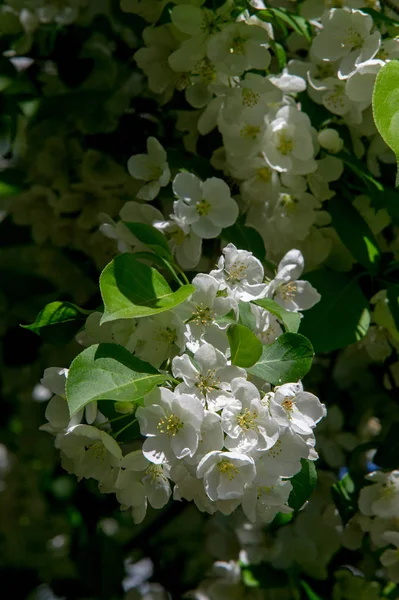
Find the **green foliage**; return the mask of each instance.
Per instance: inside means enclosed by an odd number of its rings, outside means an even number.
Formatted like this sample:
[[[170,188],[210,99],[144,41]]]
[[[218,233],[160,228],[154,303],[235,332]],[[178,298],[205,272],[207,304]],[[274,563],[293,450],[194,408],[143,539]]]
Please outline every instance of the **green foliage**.
[[[58,345],[62,345],[67,343],[72,340],[81,328],[91,311],[84,310],[74,304],[67,302],[52,302],[44,307],[37,316],[33,324],[27,325],[22,325],[22,327],[35,333],[41,337],[46,342]]]
[[[384,65],[379,72],[376,79],[373,95],[373,114],[375,123],[378,130],[385,142],[394,152],[399,162],[399,61],[393,60]],[[396,185],[399,185],[399,176],[396,177]]]
[[[288,35],[287,25],[298,34],[304,36],[309,43],[311,40],[311,30],[309,22],[302,17],[286,10],[283,8],[267,8],[267,9],[255,12],[257,17],[262,20],[272,24],[280,29],[285,37]]]
[[[250,367],[256,363],[262,354],[262,345],[260,341],[250,329],[240,324],[230,325],[227,331],[227,335],[229,342],[231,353],[231,362],[235,365],[246,368]]]
[[[271,299],[266,298],[264,299],[257,300],[253,302],[253,303],[267,310],[275,316],[280,321],[281,321],[284,327],[287,332],[297,333],[300,325],[301,318],[299,314],[292,312],[288,311],[279,305],[278,303]]]
[[[341,240],[352,255],[358,262],[372,273],[376,274],[379,267],[381,256],[375,238],[369,227],[355,207],[346,198],[334,197],[328,204],[328,209],[332,218],[332,224],[336,230]]]
[[[100,288],[104,304],[105,311],[102,319],[102,323],[121,319],[145,317],[169,310],[183,302],[195,291],[195,287],[189,284],[182,286],[173,292],[165,279],[158,271],[139,262],[133,255],[126,253],[115,258],[103,271],[100,277]]]
[[[357,512],[357,499],[355,491],[355,484],[349,473],[347,473],[336,483],[332,486],[331,491],[332,497],[344,525],[349,521],[352,516]]]
[[[136,222],[123,222],[126,226],[137,238],[141,242],[146,245],[157,254],[170,261],[174,261],[173,260],[168,244],[164,235],[155,228],[147,224]]]
[[[91,402],[98,400],[107,400],[133,402],[137,403],[156,386],[165,382],[172,377],[160,373],[149,364],[135,357],[126,349],[115,344],[97,344],[86,349],[75,358],[71,365],[68,376],[66,390],[69,409],[72,416]]]
[[[276,341],[269,345],[264,346],[260,360],[253,366],[249,368],[249,372],[275,385],[280,385],[285,383],[297,381],[305,376],[311,367],[312,361],[314,354],[311,343],[302,335],[294,333],[285,333],[278,337]]]
[[[310,339],[316,353],[327,352],[341,348],[360,340],[366,334],[370,324],[370,316],[369,303],[356,280],[350,275],[336,272],[325,269],[321,269],[304,276],[318,291],[321,295],[321,301],[305,313],[300,326],[300,332]]]
[[[293,487],[288,499],[288,505],[295,511],[299,511],[312,494],[317,484],[317,471],[314,462],[306,459],[301,459],[301,463],[302,467],[300,472],[295,475],[291,480],[291,483]]]

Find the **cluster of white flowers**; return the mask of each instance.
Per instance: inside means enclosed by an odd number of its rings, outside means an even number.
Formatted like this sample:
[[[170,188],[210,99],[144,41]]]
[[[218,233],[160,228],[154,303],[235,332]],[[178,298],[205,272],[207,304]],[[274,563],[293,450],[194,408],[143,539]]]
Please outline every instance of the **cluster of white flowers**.
[[[123,345],[136,355],[158,367],[170,363],[177,387],[154,387],[134,413],[145,441],[141,448],[123,455],[120,445],[107,431],[107,422],[94,402],[85,408],[86,424],[82,424],[83,412],[70,419],[65,394],[66,369],[48,369],[42,382],[55,394],[47,407],[46,416],[48,423],[42,427],[56,436],[56,446],[60,449],[64,467],[78,476],[95,478],[104,492],[114,491],[123,507],[131,507],[136,521],[141,521],[146,513],[147,500],[155,509],[166,504],[172,492],[170,482],[174,483],[173,498],[193,500],[201,511],[231,513],[240,505],[250,521],[270,522],[278,512],[292,512],[287,502],[292,488],[289,479],[301,470],[301,459],[316,460],[314,428],[327,412],[316,396],[304,390],[300,381],[276,386],[273,391],[268,383],[250,376],[245,369],[231,364],[226,327],[238,319],[240,304],[261,298],[271,298],[287,309],[295,312],[310,307],[319,300],[319,295],[308,282],[296,280],[303,268],[303,257],[298,250],[291,250],[279,264],[276,277],[265,283],[262,264],[251,254],[230,244],[225,247],[216,269],[209,274],[198,274],[193,281],[196,290],[187,301],[172,311],[137,320],[118,321],[99,326],[100,313],[94,313],[88,319],[82,341],[111,341]],[[256,317],[258,337],[270,343],[282,330],[274,317],[264,309],[250,305]],[[270,327],[274,336],[267,335]]]
[[[346,547],[353,550],[361,547],[363,536],[368,533],[373,548],[380,550],[380,561],[386,569],[388,577],[395,582],[399,582],[399,524],[398,517],[399,495],[399,471],[395,470],[391,472],[373,471],[365,477],[371,483],[361,489],[358,503],[359,511],[348,523],[344,532],[343,542]]]
[[[343,168],[342,160],[333,155],[342,151],[344,143],[333,123],[317,131],[297,100],[298,93],[306,91],[311,99],[342,119],[349,130],[356,155],[360,157],[366,152],[362,139],[368,137],[368,164],[373,173],[379,174],[378,160],[395,160],[372,124],[371,105],[372,88],[378,71],[386,62],[399,56],[399,45],[396,39],[383,40],[370,15],[358,10],[358,2],[348,2],[346,7],[322,11],[323,3],[302,3],[301,10],[318,33],[310,47],[305,38],[290,36],[287,42],[292,54],[301,51],[301,56],[290,60],[280,74],[268,74],[274,47],[273,26],[257,16],[257,10],[243,11],[237,19],[233,4],[227,2],[215,11],[189,3],[180,3],[171,10],[171,23],[148,28],[144,32],[145,46],[135,53],[136,62],[148,77],[149,88],[167,102],[175,89],[185,91],[186,100],[195,110],[195,116],[187,126],[191,131],[204,135],[218,127],[224,145],[213,153],[212,164],[238,187],[240,195],[237,199],[246,224],[258,230],[262,237],[269,257],[277,261],[293,246],[301,249],[309,266],[315,266],[324,261],[337,243],[328,213],[323,209],[323,202],[334,195],[328,184],[340,178]],[[210,238],[230,223],[219,220],[215,219],[206,229],[199,225],[189,228],[191,234]],[[192,209],[181,212],[178,202],[172,218],[186,233],[191,222],[187,218]],[[202,199],[199,183],[192,179],[192,192],[183,201],[190,206]],[[146,18],[154,23],[158,17],[147,14]],[[175,194],[181,199],[178,186],[174,184]],[[211,210],[212,201],[208,198],[207,210]],[[133,5],[125,9],[135,12]],[[186,187],[189,175],[184,175]],[[231,210],[231,219],[237,210]]]

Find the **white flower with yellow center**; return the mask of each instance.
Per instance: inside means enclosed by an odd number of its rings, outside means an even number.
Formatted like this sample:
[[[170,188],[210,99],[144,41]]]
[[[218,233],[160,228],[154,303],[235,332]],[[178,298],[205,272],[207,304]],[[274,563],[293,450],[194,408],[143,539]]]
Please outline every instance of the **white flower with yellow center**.
[[[186,327],[186,345],[193,353],[199,348],[202,343],[209,342],[223,352],[228,349],[228,341],[224,331],[229,324],[229,321],[218,323],[218,320],[225,315],[232,309],[234,304],[230,298],[219,294],[219,283],[211,276],[207,274],[201,273],[194,277],[192,284],[196,287],[196,291],[191,295],[190,299],[180,305],[175,309],[177,313],[184,322]]]
[[[323,28],[319,35],[314,39],[311,50],[314,56],[321,60],[333,61],[341,59],[338,72],[339,78],[346,78],[355,70],[358,65],[372,59],[378,51],[381,43],[381,36],[379,31],[371,32],[373,25],[373,20],[371,16],[358,10],[350,10],[336,8],[324,13],[321,22]]]
[[[145,397],[144,406],[138,408],[136,414],[142,435],[147,436],[143,446],[143,454],[151,462],[157,464],[193,456],[198,447],[201,426],[204,418],[204,409],[200,401],[193,396],[177,393],[161,387],[156,388]]]
[[[256,473],[255,463],[252,458],[246,455],[235,452],[228,452],[214,451],[206,454],[200,462],[197,469],[197,477],[203,479],[204,487],[209,498],[214,501],[221,500],[227,500],[242,499],[245,487],[251,484],[255,477]]]
[[[170,182],[170,172],[167,160],[167,156],[165,151],[161,144],[153,137],[147,138],[147,154],[142,154],[134,155],[129,158],[127,167],[130,175],[136,179],[147,182],[140,190],[137,195],[138,198],[148,201],[153,200],[158,194],[161,187],[165,187]]]
[[[230,297],[234,300],[236,304],[240,301],[248,302],[252,300],[259,299],[265,295],[267,286],[263,283],[264,275],[264,270],[260,261],[254,257],[252,253],[244,250],[238,250],[234,245],[230,243],[223,250],[223,254],[219,259],[217,268],[210,273],[219,283],[220,289],[225,290]]]
[[[271,415],[278,423],[282,427],[288,427],[294,432],[303,435],[310,435],[316,425],[326,414],[326,408],[315,395],[304,391],[301,383],[290,383],[276,387],[274,396],[270,403],[270,411]]]
[[[109,434],[90,425],[79,424],[69,428],[65,434],[59,434],[56,439],[56,445],[61,451],[62,462],[64,467],[68,472],[76,474],[78,479],[85,478],[92,478],[102,482],[109,478],[110,471],[117,469],[123,456],[119,445]]]
[[[231,389],[235,399],[225,407],[222,412],[222,426],[227,436],[225,443],[225,447],[230,450],[242,453],[249,453],[254,450],[264,451],[272,447],[277,441],[279,434],[279,424],[270,416],[268,406],[262,403],[259,392],[253,384],[243,379],[239,378],[231,381]]]
[[[388,518],[398,516],[399,494],[399,471],[396,470],[389,473],[378,471],[373,472],[367,475],[366,479],[372,482],[372,485],[366,486],[361,490],[358,503],[360,511],[367,516],[376,516]]]
[[[288,428],[281,428],[277,442],[265,452],[259,453],[259,460],[255,463],[260,465],[260,472],[271,478],[286,477],[292,477],[301,470],[301,458],[307,459],[310,455],[309,448],[305,440],[299,435],[295,433]]]
[[[213,177],[203,182],[193,174],[185,172],[177,174],[173,182],[173,190],[178,199],[174,204],[174,214],[186,224],[191,226],[193,232],[200,237],[208,239],[216,237],[221,233],[222,229],[233,225],[238,216],[238,207],[236,202],[232,199],[228,185],[221,179]]]
[[[257,476],[253,484],[246,488],[242,502],[242,508],[245,515],[251,523],[269,523],[274,519],[277,513],[288,513],[292,512],[287,503],[292,488],[292,484],[279,478],[271,480],[267,477],[264,482],[262,471],[258,471],[257,465]]]
[[[309,282],[305,281],[297,280],[304,268],[304,259],[302,254],[299,250],[293,249],[288,252],[281,260],[279,264],[276,276],[270,283],[267,290],[267,296],[273,299],[284,308],[289,311],[296,312],[309,309],[316,304],[320,300],[321,296]]]
[[[183,379],[183,382],[176,389],[181,393],[193,395],[210,410],[217,411],[230,403],[233,398],[230,385],[233,379],[239,377],[246,378],[246,371],[239,367],[227,364],[227,360],[224,354],[215,348],[210,344],[204,342],[194,354],[192,361],[187,354],[174,358],[172,362],[172,372],[174,377]]]
[[[299,175],[311,173],[316,170],[317,166],[314,158],[315,150],[313,141],[311,124],[308,116],[304,113],[291,106],[285,106],[277,111],[274,119],[269,125],[266,130],[263,149],[264,155],[270,167],[281,172],[288,172]]]
[[[171,219],[166,221],[162,220],[154,222],[153,226],[164,234],[170,247],[172,253],[175,257],[181,267],[185,269],[191,269],[197,265],[201,257],[202,245],[202,239],[193,232],[191,227],[182,219],[175,215],[171,215]]]
[[[141,522],[146,515],[147,500],[153,508],[158,509],[162,508],[169,500],[171,493],[169,481],[166,475],[168,471],[166,467],[149,462],[144,456],[141,450],[130,452],[130,453],[123,457],[120,463],[120,467],[115,486],[117,499],[124,508],[132,508],[133,517],[136,523]]]
[[[212,36],[208,43],[208,56],[215,65],[218,70],[233,76],[240,75],[245,71],[251,69],[258,69],[265,70],[267,69],[271,59],[268,49],[269,45],[269,36],[267,32],[264,28],[257,25],[249,25],[244,22],[240,22],[230,24],[223,28],[222,31]]]
[[[176,314],[169,312],[165,312],[146,319],[140,319],[137,327],[133,336],[135,353],[141,359],[148,362],[157,368],[166,360],[185,348],[184,332],[185,328],[183,323]]]

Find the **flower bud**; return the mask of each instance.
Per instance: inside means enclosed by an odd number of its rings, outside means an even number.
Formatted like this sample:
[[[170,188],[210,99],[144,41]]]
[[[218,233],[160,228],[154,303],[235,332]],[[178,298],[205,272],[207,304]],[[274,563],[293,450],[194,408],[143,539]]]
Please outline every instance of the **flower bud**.
[[[342,149],[343,145],[343,141],[340,137],[338,133],[335,129],[330,129],[328,128],[318,133],[318,140],[321,147],[327,150],[332,153],[338,153]]]

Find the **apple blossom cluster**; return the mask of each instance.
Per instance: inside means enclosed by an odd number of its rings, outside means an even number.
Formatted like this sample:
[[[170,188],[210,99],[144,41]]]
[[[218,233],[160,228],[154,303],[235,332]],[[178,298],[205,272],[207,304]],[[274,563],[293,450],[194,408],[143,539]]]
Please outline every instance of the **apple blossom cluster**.
[[[265,282],[262,264],[250,253],[229,244],[224,249],[216,268],[208,274],[197,274],[193,280],[195,290],[191,297],[173,310],[146,318],[117,321],[99,325],[100,312],[90,315],[80,339],[82,343],[110,342],[122,345],[139,358],[159,367],[168,365],[177,385],[155,387],[137,408],[129,402],[116,402],[115,409],[123,414],[134,413],[144,440],[142,447],[126,453],[109,431],[109,424],[95,403],[88,404],[85,409],[70,419],[65,394],[65,384],[69,370],[53,368],[47,370],[42,381],[55,395],[49,402],[46,412],[47,423],[41,428],[55,435],[55,445],[61,452],[62,466],[79,478],[95,478],[103,492],[114,492],[123,507],[132,509],[134,520],[139,523],[146,514],[147,502],[156,509],[164,506],[172,494],[174,499],[194,501],[200,511],[232,513],[240,504],[249,521],[271,522],[278,512],[289,513],[290,478],[301,470],[301,459],[316,460],[314,429],[327,411],[314,394],[305,391],[300,381],[272,387],[231,362],[226,327],[238,319],[242,305],[249,305],[255,324],[255,335],[268,345],[282,333],[281,326],[272,314],[250,302],[268,297],[288,311],[298,312],[318,302],[319,294],[308,282],[297,279],[304,268],[300,251],[292,250],[280,261],[275,278]]]
[[[392,581],[399,582],[399,532],[398,513],[399,491],[399,471],[395,470],[391,472],[374,471],[365,476],[368,484],[361,489],[358,504],[359,512],[354,515],[346,526],[342,542],[345,547],[354,550],[360,548],[365,534],[369,536],[372,548],[378,550],[380,563],[386,568],[387,577]]]
[[[139,3],[142,16],[154,24],[143,31],[146,46],[136,51],[135,60],[147,76],[149,89],[160,96],[162,103],[169,102],[175,90],[184,91],[187,102],[193,107],[192,118],[185,112],[186,129],[191,150],[193,137],[210,134],[216,127],[224,144],[213,153],[212,166],[235,184],[240,193],[239,206],[247,225],[257,229],[262,237],[269,257],[277,261],[293,246],[301,249],[309,266],[314,267],[326,260],[338,243],[324,202],[334,195],[329,185],[341,177],[343,170],[341,152],[344,142],[339,129],[334,126],[338,118],[348,129],[357,156],[362,157],[366,150],[362,139],[367,138],[367,162],[372,173],[380,175],[378,160],[394,162],[393,154],[385,145],[372,122],[371,107],[372,90],[377,73],[386,62],[399,57],[399,40],[384,37],[370,15],[361,11],[362,2],[347,2],[345,7],[324,10],[324,2],[305,2],[299,7],[316,34],[311,44],[293,33],[286,42],[293,58],[275,75],[276,52],[272,22],[266,18],[262,1],[238,13],[234,3],[226,2],[215,11],[193,3],[179,3],[170,10],[171,23],[157,25],[158,13],[143,10],[147,3],[122,2],[122,10],[137,12]],[[329,124],[318,129],[314,127],[300,100],[305,92],[313,102],[324,106]],[[154,161],[152,175],[147,172],[147,181],[166,185],[166,172]],[[136,167],[129,170],[134,177],[145,179],[145,173]],[[173,218],[175,223],[187,216],[176,208]],[[140,198],[152,200],[144,191]],[[203,231],[189,230],[200,237]]]

